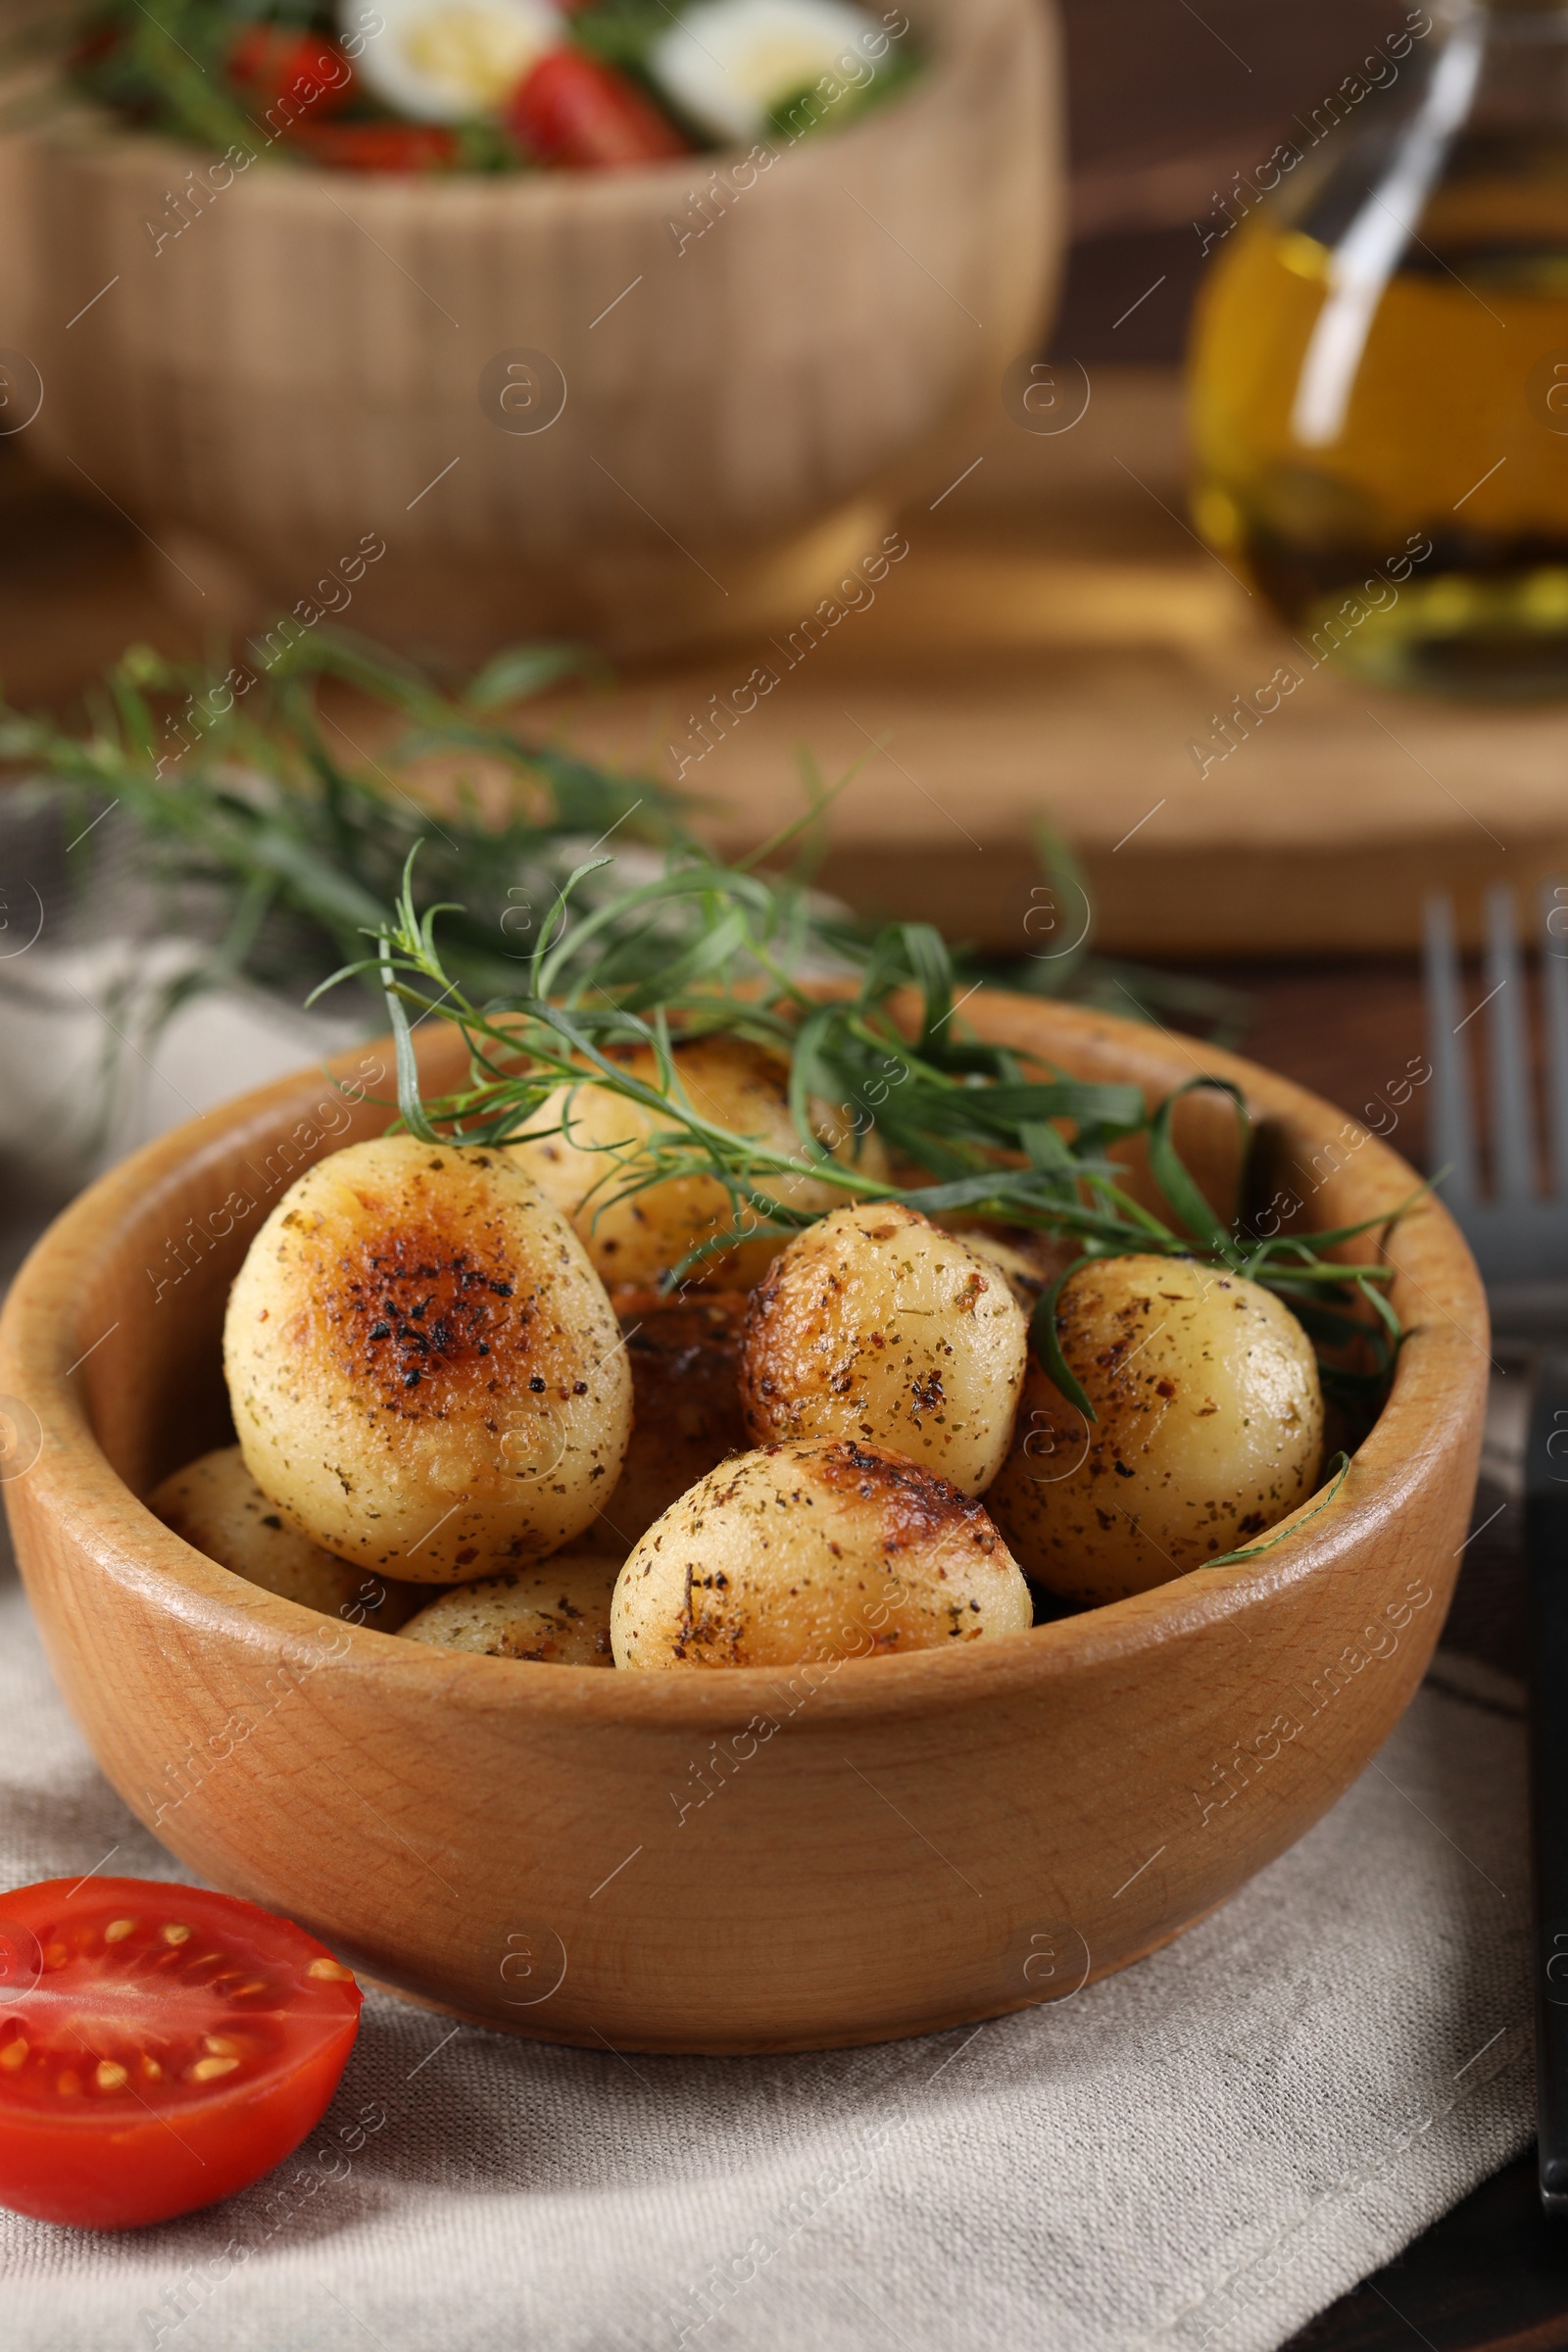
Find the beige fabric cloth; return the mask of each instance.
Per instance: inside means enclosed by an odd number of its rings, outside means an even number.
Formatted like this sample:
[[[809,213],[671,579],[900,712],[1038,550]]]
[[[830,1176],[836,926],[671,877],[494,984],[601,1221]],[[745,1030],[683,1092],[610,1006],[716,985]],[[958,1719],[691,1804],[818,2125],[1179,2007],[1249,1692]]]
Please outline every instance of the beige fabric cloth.
[[[181,2223],[112,2240],[0,2215],[0,2337],[9,2352],[1267,2352],[1525,2145],[1531,2132],[1522,1731],[1513,1688],[1458,1663],[1421,1694],[1380,1758],[1323,1824],[1218,1915],[1141,1966],[1053,2007],[899,2045],[793,2058],[694,2061],[575,2052],[491,2034],[372,1994],[338,2099],[297,2158],[242,2197]],[[0,1584],[0,1886],[77,1871],[178,1875],[104,1784],[55,1695],[19,1590]]]

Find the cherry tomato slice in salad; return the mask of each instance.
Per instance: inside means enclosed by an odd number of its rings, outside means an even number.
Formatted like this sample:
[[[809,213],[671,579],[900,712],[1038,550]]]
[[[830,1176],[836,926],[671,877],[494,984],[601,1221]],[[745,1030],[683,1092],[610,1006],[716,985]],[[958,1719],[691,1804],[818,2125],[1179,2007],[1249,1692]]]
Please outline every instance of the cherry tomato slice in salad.
[[[169,1882],[53,1880],[0,1895],[0,2204],[45,2221],[110,2230],[171,2219],[233,2194],[280,2163],[314,2128],[331,2099],[356,2035],[362,1996],[350,1971],[301,1929],[237,1898]]]
[[[459,148],[455,135],[443,125],[373,122],[298,122],[291,127],[288,138],[322,168],[371,172],[409,172],[438,170],[452,166]]]
[[[611,169],[636,166],[686,155],[690,149],[675,127],[627,77],[579,49],[564,45],[548,53],[531,68],[506,104],[506,126],[538,162],[574,169]]]
[[[227,71],[236,87],[265,107],[285,99],[326,113],[346,102],[353,93],[353,69],[345,53],[322,35],[290,30],[277,24],[254,24],[239,31],[227,54]]]

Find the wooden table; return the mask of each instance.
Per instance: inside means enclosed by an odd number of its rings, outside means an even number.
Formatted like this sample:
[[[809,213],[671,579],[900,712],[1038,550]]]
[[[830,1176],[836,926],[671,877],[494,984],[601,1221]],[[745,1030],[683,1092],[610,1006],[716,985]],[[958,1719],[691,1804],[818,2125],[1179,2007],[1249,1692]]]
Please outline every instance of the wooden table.
[[[1568,2228],[1546,2222],[1539,2207],[1533,2152],[1484,2184],[1408,2250],[1304,2328],[1284,2352],[1552,2352],[1568,2345]],[[1251,989],[1257,1008],[1243,1050],[1349,1107],[1367,1100],[1425,1044],[1420,979],[1412,962],[1381,961],[1330,967],[1320,963],[1226,971],[1226,979]],[[1446,1643],[1521,1679],[1526,1668],[1523,1570],[1509,1513],[1471,1544],[1445,1637]],[[1473,1519],[1478,1528],[1494,1512],[1501,1497],[1483,1488]],[[1425,1137],[1398,1141],[1416,1158],[1424,1157]]]

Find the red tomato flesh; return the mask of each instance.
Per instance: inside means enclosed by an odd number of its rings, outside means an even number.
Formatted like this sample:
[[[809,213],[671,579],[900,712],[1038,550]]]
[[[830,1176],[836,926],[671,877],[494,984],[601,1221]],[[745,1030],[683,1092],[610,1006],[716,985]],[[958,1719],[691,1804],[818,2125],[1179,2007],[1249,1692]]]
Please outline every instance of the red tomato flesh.
[[[688,154],[688,145],[673,125],[629,79],[578,49],[564,45],[546,54],[525,74],[504,109],[509,129],[538,162],[575,169],[612,169],[642,165]]]
[[[286,97],[324,113],[344,104],[352,94],[353,69],[346,55],[335,43],[318,34],[296,32],[275,24],[255,24],[239,31],[226,59],[230,77],[239,89],[267,106]]]
[[[172,1883],[96,1879],[40,1883],[0,1896],[0,2204],[46,2221],[111,2230],[160,2222],[217,2202],[253,2182],[284,2159],[318,2122],[337,2085],[357,2032],[362,1996],[351,1973],[300,1928],[236,1898]]]
[[[451,165],[457,156],[457,139],[445,125],[391,122],[299,122],[286,135],[318,165],[329,169],[401,172],[438,170]]]

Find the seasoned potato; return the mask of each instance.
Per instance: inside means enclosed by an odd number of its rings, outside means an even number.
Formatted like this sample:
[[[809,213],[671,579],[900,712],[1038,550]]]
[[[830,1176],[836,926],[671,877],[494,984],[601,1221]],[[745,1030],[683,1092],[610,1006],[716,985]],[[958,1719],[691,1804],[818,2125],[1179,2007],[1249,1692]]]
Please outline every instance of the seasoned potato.
[[[617,1202],[609,1198],[638,1167],[638,1150],[656,1126],[654,1115],[602,1087],[587,1082],[553,1094],[529,1124],[531,1130],[571,1129],[512,1145],[511,1153],[575,1225],[601,1277],[612,1286],[645,1287],[656,1283],[704,1239],[734,1227],[737,1216],[725,1188],[711,1177],[672,1178]],[[782,1059],[745,1041],[711,1037],[676,1047],[675,1064],[692,1107],[701,1117],[794,1156],[803,1151],[788,1105],[788,1067]],[[691,1277],[708,1287],[749,1289],[776,1255],[786,1236],[763,1234],[699,1263]],[[844,1196],[807,1174],[788,1174],[765,1182],[769,1196],[812,1212],[830,1208]],[[855,1140],[843,1119],[814,1102],[810,1110],[817,1135],[841,1160],[855,1160]],[[637,1048],[614,1054],[631,1076],[657,1086],[659,1069],[651,1050]],[[859,1148],[859,1165],[878,1175],[885,1159],[873,1134]]]
[[[448,1591],[419,1611],[403,1629],[402,1639],[511,1659],[582,1666],[612,1667],[609,1609],[618,1565],[603,1555],[565,1552],[545,1561]]]
[[[932,1647],[1027,1631],[1033,1614],[1025,1581],[982,1506],[917,1462],[854,1443],[810,1441],[763,1447],[723,1463],[670,1508],[646,1534],[619,1571],[612,1606],[612,1631],[616,1666],[641,1669],[775,1666]]]
[[[503,1154],[397,1136],[352,1146],[316,1164],[292,1186],[256,1236],[230,1295],[224,1337],[225,1368],[236,1428],[249,1469],[288,1522],[338,1556],[406,1581],[452,1584],[549,1553],[582,1531],[618,1477],[630,1429],[630,1377],[612,1308],[573,1231],[549,1200]]]
[[[149,1498],[149,1508],[188,1544],[230,1572],[274,1594],[318,1611],[385,1632],[395,1632],[422,1602],[420,1589],[380,1579],[318,1546],[286,1523],[253,1479],[236,1445],[208,1453],[165,1480]]]
[[[1028,1320],[1000,1265],[897,1202],[842,1207],[795,1237],[752,1296],[742,1352],[740,1391],[753,1443],[818,1437],[853,1438],[922,1461],[970,1494],[985,1491],[1006,1454],[1026,1362]]]
[[[1037,1365],[1031,1365],[1008,1460],[988,1494],[988,1504],[1028,1574],[1062,1598],[1098,1603],[1151,1588],[1246,1544],[1306,1500],[1317,1483],[1322,1446],[1323,1404],[1313,1351],[1298,1320],[1276,1298],[1250,1281],[1187,1260],[1132,1254],[1096,1261],[1070,1278],[1058,1299],[1057,1328],[1062,1353],[1097,1410],[1092,1426]]]
[[[737,1381],[740,1334],[747,1303],[745,1293],[702,1291],[683,1298],[665,1298],[655,1292],[619,1293],[615,1300],[633,1382],[634,1427],[619,1482],[584,1538],[621,1560],[654,1520],[726,1456],[747,1447]]]
[[[995,1228],[947,1218],[934,1220],[962,1240],[970,1250],[1000,1266],[1027,1317],[1042,1295],[1080,1252],[1076,1241],[1061,1241],[1051,1235],[1020,1228]]]

